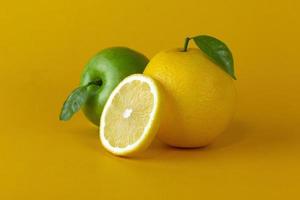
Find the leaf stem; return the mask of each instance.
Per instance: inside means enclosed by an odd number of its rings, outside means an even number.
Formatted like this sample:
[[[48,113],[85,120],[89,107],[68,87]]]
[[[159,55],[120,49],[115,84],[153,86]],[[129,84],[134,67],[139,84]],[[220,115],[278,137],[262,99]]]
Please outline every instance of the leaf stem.
[[[188,45],[191,38],[190,37],[186,37],[184,44],[184,47],[182,51],[185,52],[187,51]]]

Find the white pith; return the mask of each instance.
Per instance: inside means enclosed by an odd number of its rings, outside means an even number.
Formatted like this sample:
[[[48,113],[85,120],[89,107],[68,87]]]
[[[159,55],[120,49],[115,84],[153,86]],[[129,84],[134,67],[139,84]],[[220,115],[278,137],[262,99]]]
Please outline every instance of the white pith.
[[[135,74],[130,76],[126,78],[114,89],[106,103],[104,107],[100,121],[100,137],[102,144],[106,149],[115,154],[120,155],[125,155],[130,152],[134,150],[144,141],[148,134],[152,124],[153,123],[156,111],[158,108],[158,98],[157,89],[155,84],[152,79],[151,79],[144,75],[139,74]],[[146,125],[140,138],[134,143],[122,148],[118,147],[111,146],[109,142],[105,137],[105,119],[109,108],[112,102],[114,97],[118,94],[121,88],[132,81],[139,81],[147,83],[153,96],[153,107],[149,117],[149,120]],[[132,111],[129,107],[122,113],[121,113],[125,119],[129,113],[129,115],[130,115]]]
[[[127,110],[126,108],[122,115],[124,119],[125,118],[126,119],[130,117],[133,111],[131,108],[127,108]]]

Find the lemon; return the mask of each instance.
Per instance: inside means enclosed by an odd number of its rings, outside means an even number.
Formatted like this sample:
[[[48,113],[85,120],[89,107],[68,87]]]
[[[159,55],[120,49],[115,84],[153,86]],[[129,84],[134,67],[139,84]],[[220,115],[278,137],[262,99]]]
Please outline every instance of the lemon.
[[[177,147],[201,147],[209,144],[221,133],[226,129],[233,116],[236,102],[236,91],[232,79],[228,74],[215,64],[199,49],[190,48],[185,52],[179,49],[163,51],[152,58],[146,67],[144,74],[151,76],[160,82],[166,92],[165,101],[165,115],[162,120],[160,128],[158,132],[158,137],[167,144]]]
[[[100,138],[103,145],[107,150],[116,155],[124,156],[128,156],[136,154],[144,150],[148,147],[155,136],[159,127],[162,108],[162,92],[157,82],[150,77],[140,74],[136,74],[127,77],[114,89],[107,102],[104,107],[103,113],[100,120]]]

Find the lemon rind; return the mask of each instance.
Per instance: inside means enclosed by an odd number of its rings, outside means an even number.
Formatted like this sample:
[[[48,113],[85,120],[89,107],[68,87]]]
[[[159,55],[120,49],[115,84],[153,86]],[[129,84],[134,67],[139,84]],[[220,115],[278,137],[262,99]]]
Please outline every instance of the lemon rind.
[[[101,142],[104,147],[110,152],[116,155],[123,156],[135,154],[146,149],[151,143],[155,136],[159,126],[160,119],[160,115],[159,113],[161,105],[161,96],[159,92],[160,90],[158,85],[155,80],[146,75],[138,74],[134,74],[127,77],[114,89],[106,103],[103,110],[102,115],[100,119],[100,124],[99,133]],[[105,137],[105,118],[109,108],[114,98],[118,93],[123,86],[135,80],[145,82],[149,85],[150,89],[154,99],[152,111],[151,111],[147,125],[146,125],[140,138],[134,143],[127,146],[123,148],[111,146],[109,142]]]

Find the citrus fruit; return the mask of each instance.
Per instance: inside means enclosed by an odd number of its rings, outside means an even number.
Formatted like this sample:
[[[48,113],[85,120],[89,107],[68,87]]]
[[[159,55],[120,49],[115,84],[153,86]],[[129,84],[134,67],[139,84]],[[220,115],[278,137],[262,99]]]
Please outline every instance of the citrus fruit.
[[[111,47],[101,51],[91,58],[82,73],[80,85],[83,86],[88,84],[93,81],[98,81],[102,84],[96,85],[91,85],[88,89],[88,95],[87,100],[83,107],[83,111],[86,117],[95,125],[99,125],[100,117],[104,106],[111,93],[116,86],[126,77],[132,74],[142,73],[145,67],[149,60],[142,54],[134,50],[130,49],[126,47]]]
[[[160,82],[165,91],[165,117],[162,119],[160,128],[158,132],[158,137],[164,142],[172,146],[179,147],[201,147],[209,144],[221,133],[225,130],[232,118],[236,102],[236,91],[233,83],[233,79],[223,70],[213,62],[199,49],[191,48],[184,52],[180,49],[174,49],[161,52],[152,58],[146,67],[144,74],[151,76]]]
[[[116,155],[127,156],[133,155],[147,148],[155,136],[159,126],[162,108],[162,93],[160,87],[156,81],[149,77],[141,74],[136,74],[127,77],[114,89],[104,107],[100,122],[100,138],[103,145],[107,150]]]

